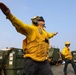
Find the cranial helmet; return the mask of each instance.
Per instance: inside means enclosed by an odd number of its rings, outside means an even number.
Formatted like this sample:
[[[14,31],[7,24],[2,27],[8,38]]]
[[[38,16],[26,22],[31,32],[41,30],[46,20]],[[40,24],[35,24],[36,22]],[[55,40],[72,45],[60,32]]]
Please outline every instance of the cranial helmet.
[[[38,23],[38,21],[42,21],[45,22],[45,21],[42,16],[36,16],[31,19],[33,24],[37,25]]]
[[[69,45],[71,43],[69,42],[65,42],[65,45]]]

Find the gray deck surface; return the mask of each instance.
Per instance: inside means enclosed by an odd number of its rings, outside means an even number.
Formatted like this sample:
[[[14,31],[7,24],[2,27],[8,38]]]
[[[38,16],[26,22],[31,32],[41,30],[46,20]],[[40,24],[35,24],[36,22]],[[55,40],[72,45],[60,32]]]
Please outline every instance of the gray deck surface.
[[[53,65],[55,66],[51,66],[51,69],[54,75],[64,75],[63,69],[64,67],[64,65],[58,65],[60,66]],[[75,75],[74,72],[73,68],[72,68],[71,64],[69,64],[67,70],[67,75]]]

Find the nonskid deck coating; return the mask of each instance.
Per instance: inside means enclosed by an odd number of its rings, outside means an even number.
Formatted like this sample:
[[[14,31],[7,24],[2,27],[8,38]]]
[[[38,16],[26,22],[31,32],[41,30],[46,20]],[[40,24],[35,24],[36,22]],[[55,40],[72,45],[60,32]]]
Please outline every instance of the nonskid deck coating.
[[[64,65],[58,65],[60,66],[53,65],[55,66],[51,66],[51,69],[54,75],[64,75],[63,69],[64,67]],[[69,64],[67,70],[67,75],[75,75],[74,72],[73,68],[72,68],[71,64]]]

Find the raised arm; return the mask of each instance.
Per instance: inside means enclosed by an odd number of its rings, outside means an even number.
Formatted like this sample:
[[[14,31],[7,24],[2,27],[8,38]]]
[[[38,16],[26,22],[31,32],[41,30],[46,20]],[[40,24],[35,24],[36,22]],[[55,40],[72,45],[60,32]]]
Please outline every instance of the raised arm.
[[[53,32],[55,33],[48,33],[49,38],[51,38],[59,33],[57,32]]]
[[[26,36],[29,36],[27,35],[31,34],[32,30],[31,32],[31,27],[27,24],[26,24],[14,16],[10,11],[10,10],[4,3],[0,2],[0,8],[1,10],[7,18],[8,19],[11,21],[12,25],[16,28],[17,32],[18,32]]]

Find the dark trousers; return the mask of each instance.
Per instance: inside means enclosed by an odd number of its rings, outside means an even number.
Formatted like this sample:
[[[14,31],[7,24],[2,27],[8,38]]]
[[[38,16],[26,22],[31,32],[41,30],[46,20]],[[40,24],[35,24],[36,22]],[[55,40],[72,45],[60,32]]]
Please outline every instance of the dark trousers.
[[[74,71],[76,75],[76,66],[74,62],[74,60],[65,59],[64,71],[64,75],[67,75],[67,67],[70,62],[72,66],[74,70]]]
[[[46,60],[42,62],[33,61],[31,58],[27,58],[24,60],[24,64],[23,73],[22,75],[53,75],[52,71],[51,73],[50,65],[48,61],[49,60]]]

